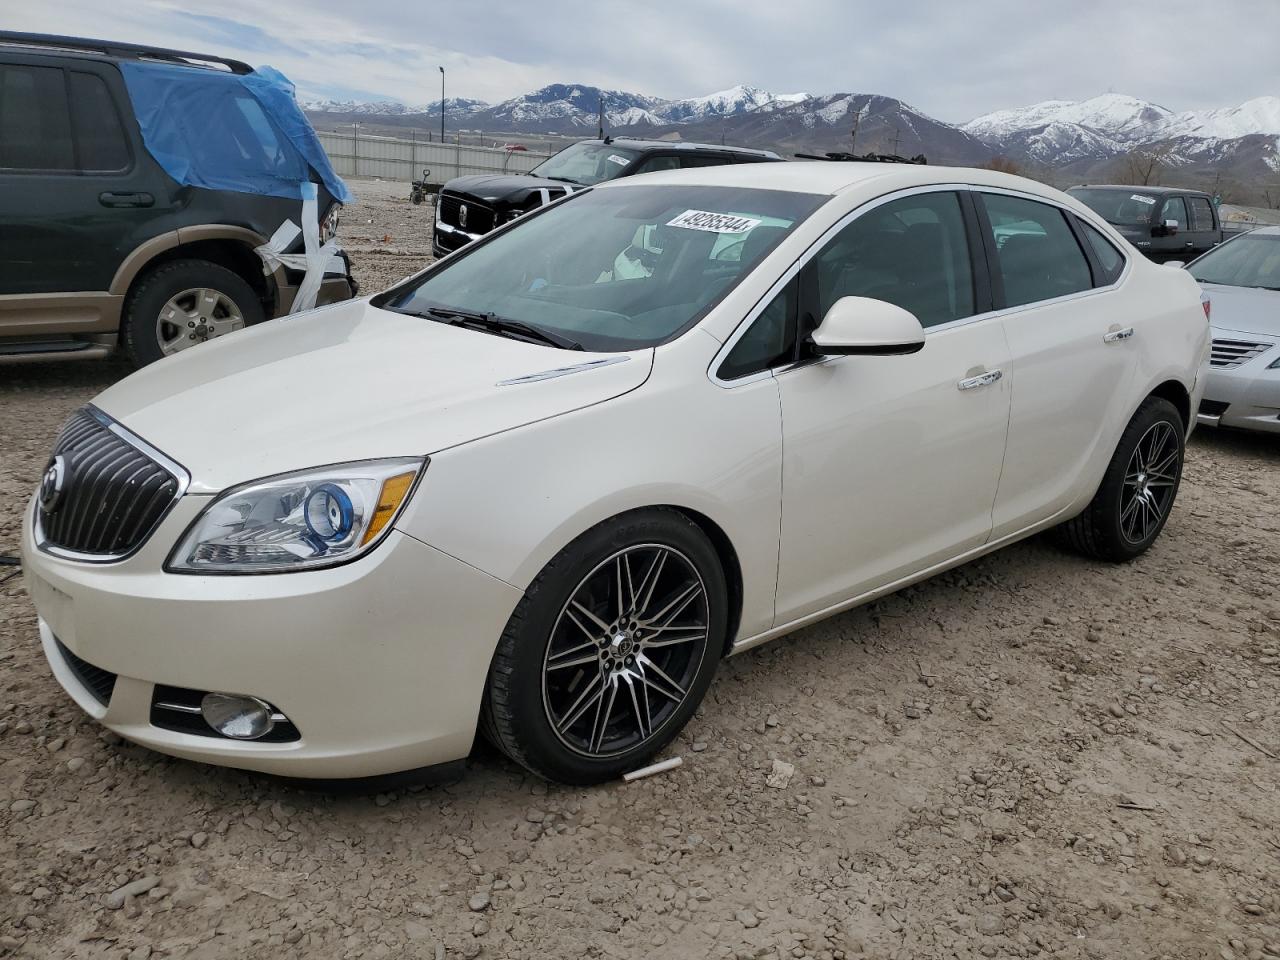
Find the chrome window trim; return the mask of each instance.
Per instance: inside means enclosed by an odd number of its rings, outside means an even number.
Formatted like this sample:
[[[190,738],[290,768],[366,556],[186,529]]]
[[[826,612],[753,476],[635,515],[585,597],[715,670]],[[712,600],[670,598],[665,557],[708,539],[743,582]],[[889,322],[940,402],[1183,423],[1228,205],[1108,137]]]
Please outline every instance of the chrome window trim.
[[[814,361],[789,362],[730,380],[720,378],[718,371],[731,350],[785,286],[848,224],[884,204],[911,196],[940,192],[996,193],[1041,203],[1075,216],[1099,230],[1094,220],[1058,200],[1008,188],[958,183],[948,183],[910,187],[877,197],[846,213],[807,248],[756,303],[726,340],[709,365],[707,375],[712,383],[724,389],[745,385],[799,367],[813,365]],[[1113,283],[1058,297],[986,312],[923,328],[927,337],[978,322],[1001,318],[1050,304],[1066,303],[1119,289],[1131,273],[1133,260],[1120,246],[1112,242],[1124,260],[1124,267]],[[1105,229],[1100,229],[1104,237],[1112,241]]]
[[[116,563],[127,559],[139,551],[150,539],[188,489],[191,478],[186,468],[129,430],[96,407],[90,404],[84,410],[108,430],[167,470],[176,479],[177,487],[173,497],[150,531],[130,550],[119,554],[88,554],[64,548],[48,542],[42,528],[38,498],[32,498],[32,534],[37,548],[43,552],[62,559],[78,562],[98,564]]]

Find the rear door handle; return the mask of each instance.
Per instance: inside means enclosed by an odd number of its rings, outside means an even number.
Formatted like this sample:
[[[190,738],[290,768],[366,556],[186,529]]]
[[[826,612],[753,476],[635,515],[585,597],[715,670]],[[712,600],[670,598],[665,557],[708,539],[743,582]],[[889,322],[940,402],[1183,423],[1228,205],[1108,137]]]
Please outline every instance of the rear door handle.
[[[1103,336],[1104,343],[1112,343],[1127,340],[1133,337],[1135,332],[1133,326],[1119,330],[1110,331]]]
[[[132,208],[149,207],[154,204],[154,198],[152,194],[144,192],[116,192],[108,191],[99,194],[99,201],[101,205],[108,207]]]
[[[1001,370],[997,369],[975,376],[962,379],[958,382],[958,389],[963,391],[975,389],[989,385],[999,381],[1003,375]]]

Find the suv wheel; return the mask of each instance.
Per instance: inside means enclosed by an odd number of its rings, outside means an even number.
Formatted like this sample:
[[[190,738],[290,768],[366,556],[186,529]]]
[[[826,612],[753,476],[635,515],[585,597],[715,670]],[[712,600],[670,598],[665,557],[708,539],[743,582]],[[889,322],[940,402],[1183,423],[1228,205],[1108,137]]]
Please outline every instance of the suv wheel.
[[[552,560],[533,582],[512,615],[494,657],[484,698],[482,726],[490,740],[511,758],[544,778],[575,784],[597,783],[636,768],[669,743],[691,717],[708,688],[725,645],[728,604],[727,585],[716,554],[705,534],[683,515],[668,509],[647,509],[619,517],[585,533]]]
[[[148,271],[136,285],[126,304],[122,329],[122,343],[135,365],[142,366],[219,336],[264,321],[265,313],[256,293],[245,280],[231,270],[209,261],[189,259],[166,263]]]

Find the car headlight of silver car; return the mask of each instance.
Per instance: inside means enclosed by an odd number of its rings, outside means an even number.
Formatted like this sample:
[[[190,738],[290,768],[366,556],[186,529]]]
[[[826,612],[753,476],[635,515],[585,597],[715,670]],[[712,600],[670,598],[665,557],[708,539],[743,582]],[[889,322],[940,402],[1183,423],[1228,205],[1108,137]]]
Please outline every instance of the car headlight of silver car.
[[[198,516],[169,558],[166,570],[177,573],[257,574],[312,569],[348,562],[374,548],[389,531],[427,465],[427,458],[401,458],[339,464],[262,479],[223,492]]]

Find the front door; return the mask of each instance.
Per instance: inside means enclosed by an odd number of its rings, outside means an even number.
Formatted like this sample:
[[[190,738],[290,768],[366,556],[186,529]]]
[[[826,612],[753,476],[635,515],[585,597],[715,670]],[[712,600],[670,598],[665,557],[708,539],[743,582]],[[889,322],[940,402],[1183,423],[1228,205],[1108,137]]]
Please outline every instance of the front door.
[[[904,356],[846,356],[802,364],[777,372],[783,416],[783,494],[777,616],[781,625],[926,570],[987,541],[1004,449],[1010,403],[1008,351],[999,318],[975,319],[988,308],[985,282],[975,285],[975,265],[983,262],[960,195],[947,190],[913,194],[873,206],[840,230],[801,273],[802,315],[811,323],[842,296],[872,297],[894,303],[914,313],[927,330],[922,351]]]

